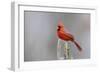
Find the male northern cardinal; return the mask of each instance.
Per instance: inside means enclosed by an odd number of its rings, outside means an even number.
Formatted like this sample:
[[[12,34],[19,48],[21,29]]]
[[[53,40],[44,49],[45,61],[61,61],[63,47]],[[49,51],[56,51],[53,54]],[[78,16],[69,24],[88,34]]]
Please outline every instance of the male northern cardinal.
[[[74,36],[67,31],[65,32],[64,26],[62,22],[60,21],[58,25],[57,33],[59,38],[65,41],[70,41],[74,43],[80,52],[81,50],[82,52],[82,49],[79,44],[75,41]]]

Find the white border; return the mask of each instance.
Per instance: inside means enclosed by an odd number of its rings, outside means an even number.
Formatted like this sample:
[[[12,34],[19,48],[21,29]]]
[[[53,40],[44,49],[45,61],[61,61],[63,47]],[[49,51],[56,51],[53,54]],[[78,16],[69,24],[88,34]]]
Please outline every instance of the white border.
[[[96,9],[92,7],[92,8],[85,7],[85,8],[81,6],[79,7],[71,5],[73,6],[69,6],[65,7],[47,6],[41,6],[29,4],[21,3],[12,3],[12,29],[15,32],[12,32],[12,38],[13,36],[12,41],[13,39],[12,44],[12,63],[11,67],[12,69],[18,71],[16,70],[31,69],[37,69],[50,68],[50,67],[52,68],[57,66],[58,67],[63,67],[76,66],[80,66],[95,64],[96,62],[96,49],[92,49],[96,47],[92,44],[96,41],[93,38],[93,37],[95,33],[94,31],[95,31],[94,29],[95,25]],[[24,12],[25,10],[34,11],[39,11],[54,12],[60,12],[67,13],[65,12],[74,13],[90,13],[91,15],[91,59],[74,60],[66,60],[48,61],[32,62],[24,62]]]

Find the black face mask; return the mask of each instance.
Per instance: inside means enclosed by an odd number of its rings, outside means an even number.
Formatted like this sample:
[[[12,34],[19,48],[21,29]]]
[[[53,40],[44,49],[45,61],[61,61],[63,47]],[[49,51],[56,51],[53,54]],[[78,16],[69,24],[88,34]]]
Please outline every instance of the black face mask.
[[[61,27],[59,25],[57,30],[59,31]]]

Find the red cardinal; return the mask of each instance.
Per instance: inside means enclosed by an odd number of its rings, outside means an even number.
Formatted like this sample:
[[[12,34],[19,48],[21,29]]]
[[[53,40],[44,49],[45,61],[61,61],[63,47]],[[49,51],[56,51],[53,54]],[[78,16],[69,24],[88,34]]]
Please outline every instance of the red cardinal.
[[[75,40],[72,34],[71,34],[67,31],[65,32],[64,26],[62,22],[60,21],[58,25],[57,33],[59,38],[65,41],[70,41],[74,43],[80,52],[81,50],[82,52],[82,48],[80,46]]]

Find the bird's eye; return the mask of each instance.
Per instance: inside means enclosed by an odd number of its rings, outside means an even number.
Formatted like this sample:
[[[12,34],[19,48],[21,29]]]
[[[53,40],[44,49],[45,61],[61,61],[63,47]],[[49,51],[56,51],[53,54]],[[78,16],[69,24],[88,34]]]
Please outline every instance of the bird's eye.
[[[57,27],[60,28],[60,26]]]

